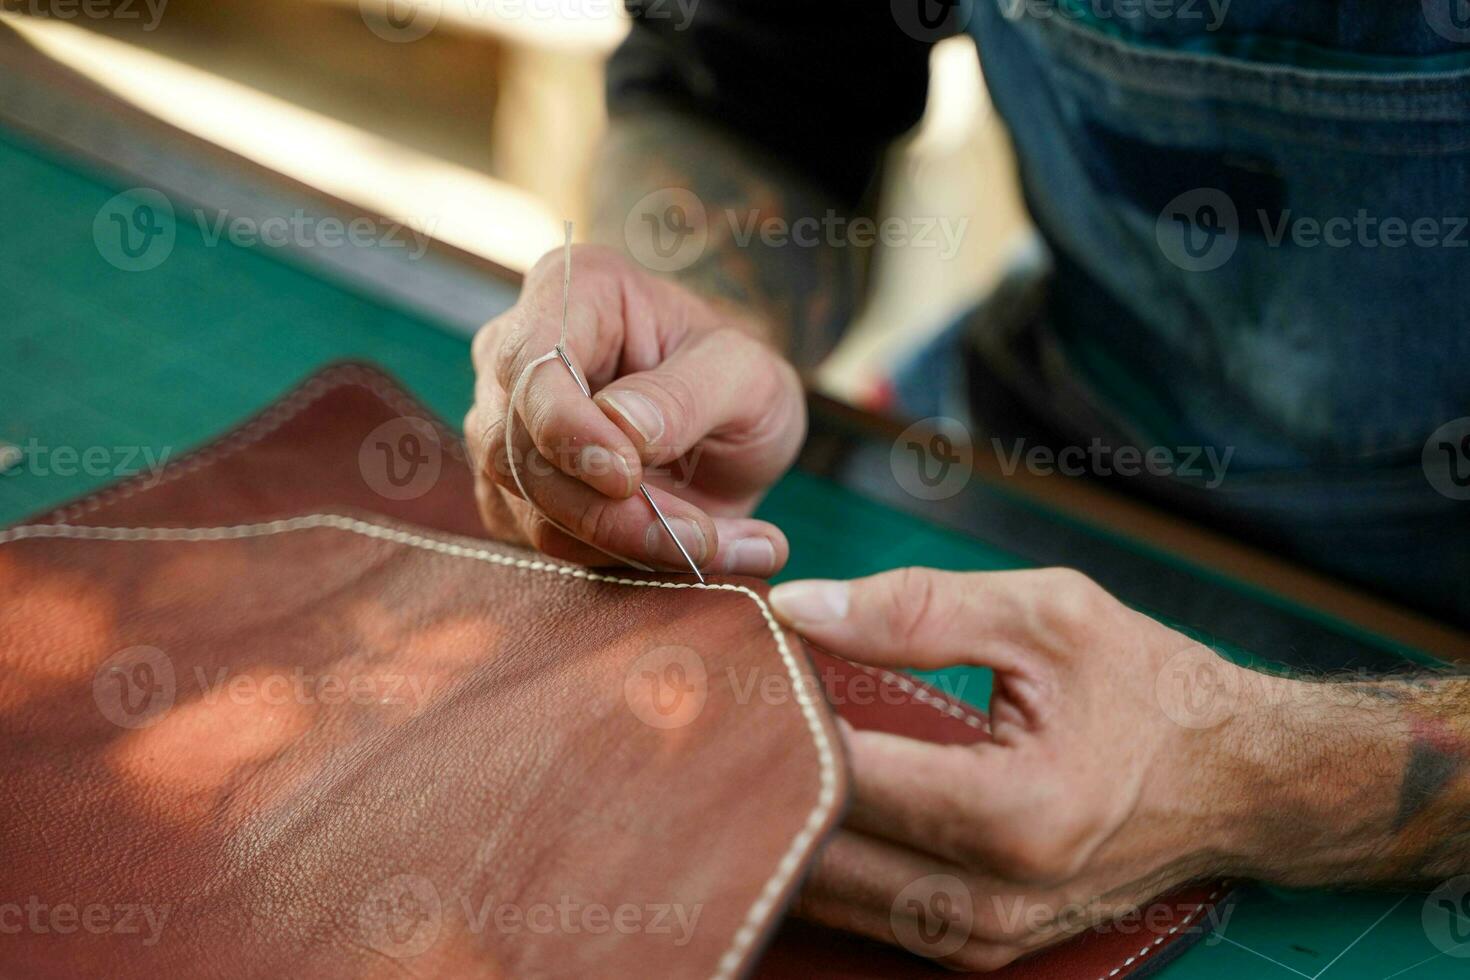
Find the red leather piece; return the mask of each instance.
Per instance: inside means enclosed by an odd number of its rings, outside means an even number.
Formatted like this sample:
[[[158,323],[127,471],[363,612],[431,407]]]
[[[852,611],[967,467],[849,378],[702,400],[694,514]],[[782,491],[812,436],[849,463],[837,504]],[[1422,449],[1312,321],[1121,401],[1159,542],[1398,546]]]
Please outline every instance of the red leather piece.
[[[326,526],[253,539],[205,544],[30,541],[0,545],[0,574],[24,595],[58,603],[40,617],[57,636],[86,642],[59,649],[33,627],[0,633],[0,736],[9,805],[0,816],[0,838],[20,860],[0,866],[0,896],[56,892],[79,904],[176,896],[180,940],[153,956],[116,937],[28,936],[6,946],[31,975],[142,975],[158,969],[225,976],[283,972],[353,976],[403,972],[539,975],[708,975],[710,951],[730,951],[750,884],[770,880],[765,860],[813,811],[819,765],[778,748],[815,744],[794,711],[757,712],[711,677],[709,717],[727,719],[723,734],[660,753],[669,742],[623,726],[621,667],[658,637],[717,639],[720,660],[757,674],[774,669],[744,596],[579,582],[577,593],[505,583],[506,571]],[[172,465],[36,519],[77,525],[175,527],[235,525],[310,513],[364,511],[448,534],[483,536],[458,438],[378,371],[356,364],[330,368],[238,430]],[[165,791],[195,768],[215,809],[157,820],[150,793],[121,774],[115,725],[97,729],[90,660],[48,675],[47,661],[104,652],[171,627],[186,675],[228,656],[302,666],[395,663],[454,695],[426,712],[393,721],[330,710],[311,722],[314,737],[259,758],[259,722],[243,718],[237,737],[208,712],[198,734],[130,753]],[[468,931],[449,913],[468,880],[484,893],[507,880],[559,888],[598,894],[603,904],[639,903],[650,890],[719,909],[673,957],[667,943],[594,941],[499,944],[493,930]],[[835,708],[855,726],[948,743],[985,738],[984,716],[909,678],[808,651]],[[1090,933],[990,977],[1114,980],[1161,961],[1190,937],[1223,888],[1183,889],[1160,903],[1178,912],[1171,931]],[[890,947],[793,921],[778,931],[756,971],[759,976],[954,976],[952,972]],[[422,920],[427,896],[385,886],[384,872],[425,867],[440,899],[438,938],[422,956],[398,960],[363,942],[361,907],[377,901],[379,939]],[[434,479],[406,489],[385,481],[372,435],[388,425],[386,445],[403,436],[402,417],[413,418],[414,452],[437,463]],[[213,642],[233,595],[289,614],[254,619],[248,643]],[[497,768],[482,763],[526,732],[510,721],[521,703],[578,707],[526,721],[536,733]],[[363,582],[370,578],[380,636],[331,603]],[[99,646],[88,610],[65,605],[77,593],[108,595],[114,632]],[[487,596],[492,614],[472,618],[487,635],[432,629]],[[167,598],[186,587],[196,615],[180,619]],[[498,656],[442,657],[467,645]],[[764,920],[748,938],[753,949],[772,925]],[[145,588],[169,568],[167,590]],[[334,753],[357,763],[337,771]]]

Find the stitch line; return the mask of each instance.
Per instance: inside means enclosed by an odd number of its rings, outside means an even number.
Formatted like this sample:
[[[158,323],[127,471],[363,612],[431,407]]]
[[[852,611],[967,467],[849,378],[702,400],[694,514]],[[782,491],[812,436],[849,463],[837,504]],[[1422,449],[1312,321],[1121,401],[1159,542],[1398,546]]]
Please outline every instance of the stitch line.
[[[839,658],[865,672],[875,676],[897,687],[918,703],[927,705],[945,715],[962,721],[971,727],[989,733],[990,729],[988,719],[977,711],[942,692],[929,690],[912,679],[881,668]]]
[[[181,536],[193,531],[233,531],[289,525],[307,518],[211,529],[88,528],[62,523],[196,471],[261,441],[326,395],[342,387],[359,386],[402,414],[426,418],[440,434],[445,448],[457,459],[466,459],[458,438],[431,410],[395,386],[389,378],[363,365],[344,363],[311,378],[253,420],[165,466],[155,483],[145,485],[153,473],[141,474],[98,491],[54,512],[54,525],[25,525],[0,531],[0,544],[31,538],[85,538],[86,534],[17,533],[65,528],[70,531],[153,532],[182,534],[176,540],[227,540],[226,534],[210,538]],[[821,765],[821,785],[817,805],[757,899],[718,966],[713,980],[732,978],[790,877],[799,869],[802,854],[820,832],[836,797],[835,761],[827,735],[810,706],[798,698],[814,736]],[[611,583],[644,587],[713,589],[742,592],[755,601],[775,639],[789,674],[797,669],[783,633],[764,600],[750,589],[733,585],[637,580],[601,575],[578,567],[551,562],[510,558],[486,548],[468,548],[407,534],[437,546],[429,549],[458,557],[468,557],[517,568]],[[989,732],[988,719],[959,702],[922,690],[910,680],[883,669],[846,661],[899,687],[918,701],[949,715],[957,711],[965,723]],[[1098,980],[1111,980],[1199,916],[1221,892],[1217,888],[1189,917]],[[334,515],[312,515],[386,532],[391,529]],[[112,540],[147,540],[151,538],[118,536]],[[387,534],[365,534],[395,541]],[[299,529],[285,527],[260,534]]]
[[[1117,967],[1097,979],[1099,980],[1111,980],[1140,960],[1148,956],[1170,938],[1188,926],[1203,913],[1206,908],[1220,895],[1223,888],[1217,888],[1201,902],[1182,920],[1163,934],[1157,937],[1137,952],[1127,958]]]
[[[444,448],[457,459],[465,460],[459,437],[446,427],[431,410],[395,387],[383,376],[362,365],[344,363],[312,378],[252,420],[214,442],[193,450],[158,471],[144,472],[95,492],[54,512],[53,521],[63,523],[88,514],[211,465],[266,438],[329,393],[344,387],[358,386],[373,394],[388,407],[407,417],[423,418],[435,427]]]
[[[32,539],[73,539],[123,542],[152,541],[189,543],[245,539],[322,528],[338,530],[460,558],[465,558],[525,571],[544,572],[582,580],[642,588],[691,589],[740,593],[754,602],[774,640],[786,671],[793,683],[801,684],[803,674],[782,630],[763,598],[748,587],[733,584],[633,579],[594,572],[582,567],[537,559],[513,558],[487,548],[465,546],[341,515],[323,513],[253,524],[192,528],[104,527],[62,524],[24,525],[0,531],[0,545]],[[818,801],[748,911],[716,967],[713,980],[728,980],[737,974],[744,959],[783,893],[801,866],[806,853],[820,835],[837,803],[836,754],[811,699],[797,699],[817,752],[820,774]]]

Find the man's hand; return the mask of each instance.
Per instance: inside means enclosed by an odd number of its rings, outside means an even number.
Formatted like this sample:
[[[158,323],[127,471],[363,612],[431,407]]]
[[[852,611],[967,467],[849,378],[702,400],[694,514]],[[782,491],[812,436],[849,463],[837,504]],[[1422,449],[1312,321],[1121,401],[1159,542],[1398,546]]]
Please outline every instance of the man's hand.
[[[534,368],[512,413],[507,396],[529,362],[551,350],[560,336],[562,252],[544,257],[528,275],[518,304],[483,328],[475,339],[476,401],[465,421],[465,436],[477,473],[477,499],[487,527],[503,539],[523,541],[554,557],[589,564],[607,564],[611,553],[659,568],[688,567],[636,487],[645,481],[693,559],[706,571],[769,576],[785,565],[789,546],[777,527],[748,517],[762,494],[791,463],[805,434],[805,404],[797,372],[760,338],[760,328],[677,285],[649,274],[607,248],[575,247],[567,332],[569,353],[595,394],[589,401],[560,362]],[[521,480],[540,513],[521,499],[506,457],[506,427],[514,415],[511,448]],[[547,520],[547,516],[573,533],[569,536]]]
[[[1202,877],[1245,876],[1294,885],[1431,881],[1470,871],[1470,698],[1462,680],[1435,677],[1421,682],[1312,683],[1248,671],[1114,599],[1086,577],[1066,569],[965,574],[907,569],[851,582],[793,582],[770,593],[778,617],[829,651],[862,664],[923,670],[964,664],[994,668],[990,741],[972,746],[941,746],[874,732],[846,731],[856,798],[845,828],[828,847],[801,899],[800,913],[817,921],[904,945],[955,967],[986,970],[1136,909],[1172,887]],[[934,914],[954,919],[963,929],[938,929]]]

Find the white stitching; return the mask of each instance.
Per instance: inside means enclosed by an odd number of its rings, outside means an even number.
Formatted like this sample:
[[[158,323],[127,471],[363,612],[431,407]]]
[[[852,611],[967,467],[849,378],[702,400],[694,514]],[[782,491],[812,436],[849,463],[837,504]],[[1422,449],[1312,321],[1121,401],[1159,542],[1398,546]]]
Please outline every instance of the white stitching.
[[[55,513],[56,522],[91,513],[107,505],[183,476],[260,441],[334,389],[350,385],[361,386],[404,415],[414,413],[429,420],[436,427],[446,448],[458,459],[466,459],[456,435],[441,423],[436,414],[368,368],[348,363],[319,374],[245,426],[167,466],[155,483],[146,482],[156,475],[149,472],[101,490]],[[800,864],[800,855],[826,822],[826,812],[835,802],[835,773],[831,745],[814,712],[804,700],[801,707],[813,732],[823,773],[817,806],[750,910],[714,974],[716,980],[733,976],[784,886]],[[475,557],[515,567],[625,585],[716,589],[742,592],[754,600],[772,631],[788,671],[796,681],[795,664],[781,630],[763,599],[750,589],[734,585],[660,582],[604,576],[577,567],[542,561],[513,560],[486,549],[471,549],[435,541],[436,549],[458,557]],[[844,661],[894,684],[917,701],[989,733],[988,719],[963,704],[921,689],[908,679],[881,668]],[[1221,893],[1218,888],[1187,918],[1099,980],[1110,980],[1190,923]],[[292,523],[278,521],[268,524],[209,529],[76,528],[72,530],[143,531],[235,530]],[[35,528],[67,528],[63,522],[50,525],[31,525],[0,531],[0,544],[23,539],[14,533]],[[352,521],[365,527],[380,528],[366,522]],[[335,515],[311,515],[348,521]],[[179,538],[183,540],[210,540],[205,538]],[[39,537],[71,535],[30,535]]]
[[[360,365],[345,364],[327,370],[311,379],[246,425],[164,467],[163,471],[148,471],[98,491],[55,512],[52,521],[65,523],[208,466],[265,438],[327,394],[339,388],[355,385],[370,391],[388,406],[405,416],[422,417],[434,425],[445,448],[457,459],[466,459],[459,437],[440,422],[435,413],[391,385],[380,375]]]
[[[1136,953],[1126,958],[1121,965],[1098,978],[1098,980],[1111,980],[1140,960],[1147,956],[1201,915],[1208,906],[1220,895],[1223,888],[1218,888],[1197,905],[1196,909],[1168,931],[1155,939]]]
[[[988,719],[968,706],[939,692],[932,692],[920,686],[914,680],[881,668],[845,660],[843,661],[865,672],[878,677],[896,686],[902,691],[910,695],[916,702],[930,706],[944,715],[958,719],[973,728],[989,733],[990,729]]]
[[[569,578],[643,588],[690,589],[736,592],[755,602],[773,638],[792,683],[801,684],[802,672],[781,628],[761,596],[747,587],[733,584],[633,579],[596,573],[581,567],[540,560],[513,558],[485,548],[465,546],[335,514],[314,514],[256,524],[197,528],[100,527],[62,524],[25,525],[0,531],[0,545],[20,540],[57,538],[130,542],[137,541],[199,542],[243,539],[318,528],[341,530],[456,557],[472,559],[527,571],[547,572]],[[821,774],[817,803],[748,912],[713,974],[715,980],[734,977],[791,878],[798,872],[807,850],[822,832],[837,802],[837,774],[835,753],[812,700],[797,699],[816,747]]]

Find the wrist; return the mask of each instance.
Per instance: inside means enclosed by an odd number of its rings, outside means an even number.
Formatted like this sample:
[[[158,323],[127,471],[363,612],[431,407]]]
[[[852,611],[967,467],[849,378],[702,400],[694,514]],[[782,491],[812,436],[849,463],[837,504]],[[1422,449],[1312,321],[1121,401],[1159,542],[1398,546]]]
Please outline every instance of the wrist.
[[[1393,704],[1365,696],[1344,685],[1298,680],[1245,671],[1238,710],[1225,723],[1215,743],[1215,768],[1223,777],[1220,835],[1222,857],[1230,874],[1291,886],[1307,886],[1369,880],[1391,873],[1376,866],[1391,835],[1408,731]]]

